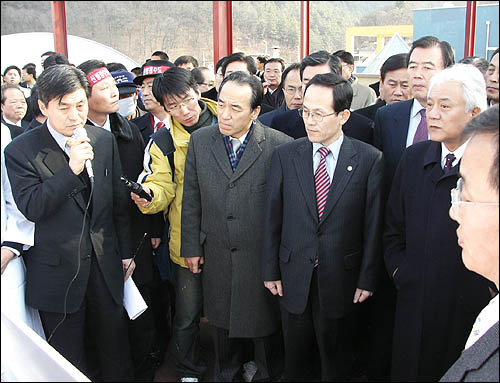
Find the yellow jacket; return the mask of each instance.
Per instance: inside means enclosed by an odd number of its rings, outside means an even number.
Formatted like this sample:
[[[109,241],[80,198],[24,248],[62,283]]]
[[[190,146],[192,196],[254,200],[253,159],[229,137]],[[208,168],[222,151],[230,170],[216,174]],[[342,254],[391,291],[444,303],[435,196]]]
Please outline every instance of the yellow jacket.
[[[184,261],[180,256],[181,238],[181,216],[185,161],[189,142],[190,135],[181,124],[170,116],[170,135],[167,129],[161,129],[153,135],[145,150],[144,171],[139,177],[139,182],[154,192],[154,198],[148,206],[139,208],[144,214],[152,214],[162,211],[167,214],[170,225],[170,237],[169,248],[170,256],[173,262],[183,267],[187,267]],[[206,103],[207,107],[214,117],[214,123],[217,117],[216,104],[212,99],[200,98]],[[173,150],[175,169],[174,180],[172,180],[172,172],[168,157]]]

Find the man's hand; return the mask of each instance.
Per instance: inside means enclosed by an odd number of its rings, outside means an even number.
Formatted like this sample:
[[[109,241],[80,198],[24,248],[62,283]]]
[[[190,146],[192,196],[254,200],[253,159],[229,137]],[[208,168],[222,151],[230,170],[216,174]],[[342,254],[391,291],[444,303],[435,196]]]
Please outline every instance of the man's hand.
[[[281,280],[277,280],[279,281],[265,281],[264,284],[267,289],[274,295],[284,296],[283,295],[282,283]]]
[[[191,272],[195,274],[201,273],[202,270],[201,265],[204,264],[204,257],[193,257],[189,258],[184,258],[186,264]]]
[[[157,249],[161,243],[161,238],[151,238],[151,242],[152,246],[153,249]]]
[[[69,165],[74,174],[79,175],[84,169],[86,160],[92,160],[94,157],[93,148],[89,143],[90,139],[87,137],[80,138],[68,138],[67,141],[68,146],[70,146]]]
[[[2,275],[11,260],[16,257],[16,254],[9,249],[5,247],[2,247],[1,250],[1,273]]]
[[[130,192],[131,199],[135,202],[137,206],[141,207],[145,207],[149,205],[151,202],[148,201],[144,198],[142,198],[138,195],[132,192]],[[146,191],[150,196],[151,194],[151,193],[150,189],[146,186],[142,186],[145,192]]]
[[[357,288],[354,297],[354,303],[361,303],[363,302],[373,295],[373,292]]]
[[[124,281],[126,281],[132,274],[136,266],[135,262],[132,257],[129,259],[123,259],[122,261],[122,265],[124,273]]]

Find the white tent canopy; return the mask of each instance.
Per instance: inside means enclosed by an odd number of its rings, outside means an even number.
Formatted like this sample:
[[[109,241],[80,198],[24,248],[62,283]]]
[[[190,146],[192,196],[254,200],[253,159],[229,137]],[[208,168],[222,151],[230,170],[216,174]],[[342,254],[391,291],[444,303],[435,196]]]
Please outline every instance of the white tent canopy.
[[[53,33],[41,32],[33,32],[31,33],[21,33],[5,35],[1,35],[1,68],[2,74],[6,67],[12,65],[16,65],[21,69],[24,65],[31,62],[37,65],[37,73],[41,73],[41,55],[45,52],[50,50],[54,51],[54,42]],[[127,56],[112,48],[95,41],[72,35],[68,35],[67,38],[69,62],[76,66],[90,59],[96,59],[104,61],[105,63],[114,62],[123,63],[128,70],[141,65]]]
[[[371,60],[363,63],[366,67],[362,73],[365,74],[380,74],[380,69],[382,65],[390,56],[401,53],[407,53],[410,51],[410,47],[406,43],[400,35],[396,32],[390,40],[378,54]]]

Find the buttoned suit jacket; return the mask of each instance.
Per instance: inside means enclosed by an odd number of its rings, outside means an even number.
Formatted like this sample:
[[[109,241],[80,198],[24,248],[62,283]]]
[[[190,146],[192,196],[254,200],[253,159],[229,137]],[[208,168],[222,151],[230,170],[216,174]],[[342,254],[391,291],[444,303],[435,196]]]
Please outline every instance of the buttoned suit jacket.
[[[278,330],[280,322],[278,301],[265,287],[260,276],[260,248],[262,233],[266,180],[273,148],[292,139],[281,133],[268,128],[257,122],[234,174],[231,166],[223,137],[216,125],[199,129],[191,135],[184,171],[184,188],[182,206],[181,253],[183,257],[204,257],[205,262],[202,266],[204,312],[212,325],[229,330],[229,337],[258,337],[267,336]]]
[[[470,347],[462,353],[458,360],[454,363],[446,373],[440,380],[442,382],[450,382],[467,381],[476,382],[480,381],[499,382],[499,322],[495,322],[497,323],[492,327]]]
[[[335,319],[345,316],[354,308],[353,300],[356,288],[374,291],[381,268],[382,195],[380,190],[383,174],[382,152],[370,145],[345,136],[342,145],[322,218],[318,220],[314,181],[312,144],[305,138],[278,147],[274,152],[268,179],[262,251],[262,276],[264,281],[282,281],[283,295],[280,299],[283,308],[292,314],[302,314],[306,308],[316,255],[319,259],[318,276],[320,305],[326,316]]]
[[[25,252],[26,272],[26,303],[39,310],[63,313],[65,294],[72,278],[77,275],[68,292],[66,312],[73,313],[80,307],[84,298],[90,271],[91,252],[94,252],[110,293],[117,304],[121,305],[123,300],[123,274],[122,259],[131,258],[130,233],[127,209],[128,195],[119,178],[122,172],[116,141],[111,133],[101,128],[87,125],[85,127],[95,155],[92,164],[95,177],[95,185],[91,199],[90,215],[84,220],[86,205],[83,193],[90,185],[85,169],[80,175],[75,175],[69,166],[68,159],[48,130],[46,123],[39,127],[26,132],[8,145],[5,150],[5,159],[14,198],[19,209],[27,219],[35,223],[35,246]]]

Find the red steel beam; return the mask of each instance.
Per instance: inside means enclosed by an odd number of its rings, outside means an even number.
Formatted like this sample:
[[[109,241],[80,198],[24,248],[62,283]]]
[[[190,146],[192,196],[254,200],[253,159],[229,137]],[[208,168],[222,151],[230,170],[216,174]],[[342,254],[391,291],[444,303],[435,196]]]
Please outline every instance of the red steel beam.
[[[464,57],[470,56],[474,56],[475,45],[476,23],[477,1],[467,1],[466,12],[466,31],[465,40]]]
[[[65,1],[51,1],[52,17],[53,30],[54,42],[54,50],[68,57],[67,36],[66,16],[65,7]]]
[[[233,53],[232,28],[232,1],[213,1],[213,30],[214,52],[214,67],[219,59]]]
[[[309,55],[309,43],[310,39],[309,36],[310,16],[310,12],[309,1],[300,1],[300,58],[301,60],[305,57]]]

